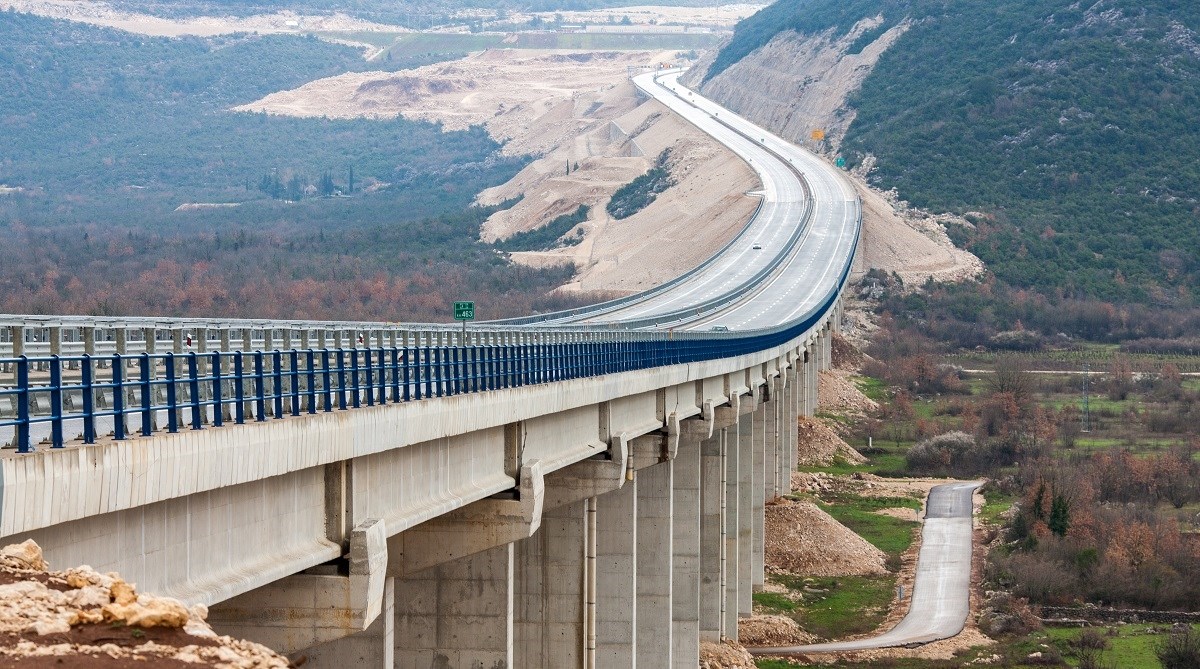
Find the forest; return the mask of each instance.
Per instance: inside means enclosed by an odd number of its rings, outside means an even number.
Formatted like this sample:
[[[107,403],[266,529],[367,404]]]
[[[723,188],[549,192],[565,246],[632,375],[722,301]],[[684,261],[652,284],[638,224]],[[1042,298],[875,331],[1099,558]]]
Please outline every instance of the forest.
[[[512,265],[492,247],[477,241],[479,224],[493,210],[471,206],[475,193],[512,177],[528,159],[501,157],[498,145],[480,128],[446,133],[437,125],[413,121],[301,119],[229,112],[229,107],[323,76],[364,67],[358,51],[310,38],[289,36],[159,39],[2,11],[0,15],[0,123],[6,135],[0,177],[0,312],[395,320],[448,320],[451,300],[475,299],[483,319],[552,308],[563,301],[544,294],[570,277],[567,269],[533,270]],[[286,186],[281,192],[262,192],[263,183]]]
[[[1200,5],[1162,1],[1107,0],[1089,7],[1063,0],[900,0],[833,2],[784,0],[743,22],[707,74],[713,76],[782,30],[843,35],[859,18],[882,15],[882,29],[913,18],[912,28],[887,51],[849,104],[858,113],[842,145],[851,167],[870,154],[876,161],[871,183],[923,208],[964,214],[972,226],[952,230],[953,239],[979,256],[1005,285],[1051,295],[1170,307],[1196,305],[1194,290],[1200,278],[1200,82]]]

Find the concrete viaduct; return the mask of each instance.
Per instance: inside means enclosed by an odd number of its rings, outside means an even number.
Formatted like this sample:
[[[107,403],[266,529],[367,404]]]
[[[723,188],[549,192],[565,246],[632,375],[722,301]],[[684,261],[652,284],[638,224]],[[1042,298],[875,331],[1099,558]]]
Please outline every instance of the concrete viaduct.
[[[306,667],[504,668],[697,667],[701,640],[737,639],[737,618],[751,613],[751,594],[764,584],[764,503],[788,492],[797,449],[796,418],[815,409],[818,372],[827,368],[860,226],[857,203],[834,169],[652,73],[638,77],[638,85],[743,155],[764,178],[764,206],[739,238],[709,263],[663,289],[577,313],[475,327],[465,336],[451,327],[388,324],[0,316],[0,441],[15,447],[0,452],[0,541],[37,540],[55,567],[84,564],[121,574],[141,589],[208,605],[213,627],[307,659]]]

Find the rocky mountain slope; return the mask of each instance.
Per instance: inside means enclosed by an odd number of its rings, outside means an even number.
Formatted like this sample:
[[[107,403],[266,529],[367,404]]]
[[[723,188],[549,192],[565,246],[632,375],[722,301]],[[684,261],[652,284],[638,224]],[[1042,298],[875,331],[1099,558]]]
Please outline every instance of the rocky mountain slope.
[[[1200,170],[1200,5],[1159,0],[783,0],[740,23],[731,41],[692,77],[707,95],[794,139],[807,139],[813,128],[826,129],[825,150],[840,152],[875,185],[921,208],[964,215],[970,224],[950,227],[951,236],[979,256],[1004,283],[1049,294],[1176,306],[1196,304],[1192,288],[1200,278]]]

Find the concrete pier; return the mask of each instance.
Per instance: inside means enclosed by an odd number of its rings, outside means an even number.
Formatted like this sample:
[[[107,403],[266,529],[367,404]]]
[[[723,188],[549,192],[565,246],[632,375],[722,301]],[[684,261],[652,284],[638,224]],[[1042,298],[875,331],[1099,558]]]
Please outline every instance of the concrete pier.
[[[673,612],[672,607],[673,585],[673,469],[670,461],[637,471],[637,567],[636,571],[637,591],[637,668],[642,669],[672,669]]]

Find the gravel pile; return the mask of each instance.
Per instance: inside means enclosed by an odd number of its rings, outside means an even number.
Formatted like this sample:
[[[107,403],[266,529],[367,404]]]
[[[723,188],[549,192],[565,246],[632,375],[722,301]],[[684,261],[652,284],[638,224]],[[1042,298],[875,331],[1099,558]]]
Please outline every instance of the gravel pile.
[[[831,341],[831,362],[834,369],[854,372],[860,369],[865,357],[861,351],[841,334],[834,332]]]
[[[769,573],[785,573],[804,576],[834,576],[880,574],[886,573],[884,553],[837,521],[814,504],[784,499],[767,505],[765,509],[765,560]]]
[[[199,605],[188,608],[176,599],[140,594],[115,573],[101,574],[86,566],[51,572],[38,545],[31,540],[0,549],[0,667],[41,667],[106,668],[136,666],[151,669],[213,667],[223,669],[286,669],[291,666],[286,659],[262,645],[217,635],[205,622],[207,608]]]
[[[802,466],[823,466],[832,465],[836,459],[840,458],[852,464],[862,464],[868,460],[850,446],[835,432],[821,420],[799,417],[798,422],[797,463]]]
[[[850,378],[853,373],[836,369],[819,373],[818,406],[819,410],[859,416],[874,410],[878,408],[878,404],[862,393]]]
[[[740,643],[751,647],[766,646],[780,646],[801,645],[813,642],[816,637],[802,629],[795,620],[782,615],[756,615],[751,617],[739,619],[738,624],[738,634]]]
[[[755,661],[742,645],[737,642],[727,640],[720,643],[702,642],[700,646],[700,656],[699,669],[756,669]]]

